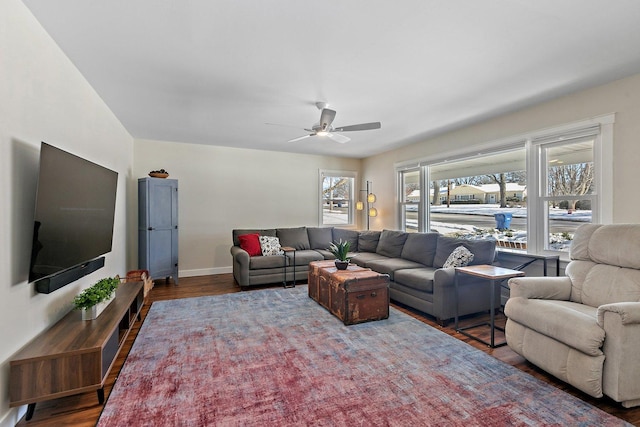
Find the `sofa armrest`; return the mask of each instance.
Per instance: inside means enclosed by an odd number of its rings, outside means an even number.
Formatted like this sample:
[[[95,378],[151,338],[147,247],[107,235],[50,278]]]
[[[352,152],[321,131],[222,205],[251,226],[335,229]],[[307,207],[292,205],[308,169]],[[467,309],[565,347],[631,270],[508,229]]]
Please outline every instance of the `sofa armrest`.
[[[454,287],[455,283],[455,268],[451,267],[449,268],[439,268],[435,271],[434,276],[434,287],[438,286],[442,288],[447,287]]]
[[[230,250],[233,260],[233,274],[235,279],[240,287],[243,288],[249,285],[249,277],[250,257],[247,251],[244,250],[238,246],[232,246]]]
[[[570,300],[572,284],[570,277],[563,276],[561,277],[519,277],[511,278],[508,282],[511,298],[520,297],[527,299],[569,300]]]
[[[620,323],[623,325],[636,324],[640,324],[640,302],[622,302],[618,303],[613,303],[600,306],[597,311],[598,323],[601,327],[604,327],[605,317],[605,313],[615,313],[620,319]]]
[[[246,251],[238,246],[232,246],[230,250],[232,256],[235,262],[242,266],[246,266],[248,269],[250,257],[247,251]]]

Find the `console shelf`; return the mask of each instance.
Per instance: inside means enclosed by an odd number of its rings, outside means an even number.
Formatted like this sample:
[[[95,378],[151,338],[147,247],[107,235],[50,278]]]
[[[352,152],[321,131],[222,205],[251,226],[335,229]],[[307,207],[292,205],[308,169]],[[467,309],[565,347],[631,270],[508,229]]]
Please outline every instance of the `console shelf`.
[[[121,283],[116,292],[116,298],[96,320],[82,320],[81,311],[73,310],[58,322],[35,338],[16,354],[10,362],[10,378],[9,385],[10,403],[12,407],[28,404],[27,420],[31,418],[37,402],[90,391],[97,391],[100,404],[104,402],[104,383],[120,349],[135,322],[139,317],[144,301],[143,282]]]

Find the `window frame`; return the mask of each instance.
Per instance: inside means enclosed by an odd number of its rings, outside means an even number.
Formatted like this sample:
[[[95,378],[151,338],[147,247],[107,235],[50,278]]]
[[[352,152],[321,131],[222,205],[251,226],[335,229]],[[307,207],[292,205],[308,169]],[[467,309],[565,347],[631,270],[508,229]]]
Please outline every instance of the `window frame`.
[[[541,196],[541,187],[546,181],[546,165],[542,161],[539,148],[554,142],[575,139],[583,135],[594,135],[593,159],[595,172],[595,195],[589,197],[592,201],[592,223],[610,224],[613,219],[613,134],[613,127],[616,113],[612,113],[546,129],[531,132],[477,145],[471,149],[467,148],[406,162],[396,163],[395,168],[399,185],[397,191],[398,209],[397,226],[404,231],[405,222],[402,213],[401,197],[402,185],[402,172],[411,169],[420,168],[423,179],[421,187],[421,201],[423,208],[419,224],[424,224],[419,230],[429,229],[430,225],[429,209],[423,207],[429,196],[430,167],[440,163],[462,160],[480,155],[489,155],[517,148],[524,148],[526,155],[527,191],[527,246],[526,253],[559,255],[563,258],[567,258],[566,252],[545,249],[548,236],[545,216],[543,215],[546,203]]]
[[[318,176],[318,227],[329,227],[356,228],[357,222],[355,212],[356,194],[358,194],[358,189],[356,188],[358,181],[358,173],[355,171],[319,169]],[[348,178],[351,180],[350,191],[348,202],[348,220],[346,224],[326,223],[324,221],[324,213],[323,208],[324,204],[323,191],[324,193],[323,184],[325,177],[342,178]]]
[[[425,184],[425,171],[423,167],[411,167],[398,171],[398,188],[397,192],[398,198],[398,206],[399,220],[402,230],[406,232],[406,208],[409,206],[417,206],[417,232],[424,232],[426,225],[426,218],[423,213],[425,208],[425,193],[423,189]],[[418,172],[419,176],[418,176],[420,188],[420,199],[418,203],[407,201],[404,192],[405,182],[406,184],[405,174],[413,173]]]

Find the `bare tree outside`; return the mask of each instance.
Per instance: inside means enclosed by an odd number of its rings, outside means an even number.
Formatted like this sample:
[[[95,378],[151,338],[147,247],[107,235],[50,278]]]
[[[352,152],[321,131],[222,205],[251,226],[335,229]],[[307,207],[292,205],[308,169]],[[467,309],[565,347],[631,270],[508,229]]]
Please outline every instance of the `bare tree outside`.
[[[565,195],[580,196],[591,193],[593,189],[594,177],[594,170],[592,162],[566,165],[553,166],[548,169],[549,173],[548,179],[549,193],[552,196],[561,196]],[[575,210],[577,199],[568,200],[570,211]]]
[[[506,183],[505,173],[501,173],[495,174],[486,175],[490,180],[499,185],[499,190],[500,208],[504,208],[507,207],[506,198]]]

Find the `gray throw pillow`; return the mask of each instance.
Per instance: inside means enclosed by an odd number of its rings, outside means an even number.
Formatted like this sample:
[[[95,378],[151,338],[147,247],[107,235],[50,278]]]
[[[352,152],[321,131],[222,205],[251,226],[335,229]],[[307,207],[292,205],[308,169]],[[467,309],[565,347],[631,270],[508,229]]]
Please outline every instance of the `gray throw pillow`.
[[[281,246],[286,247],[292,247],[298,250],[306,250],[310,249],[310,245],[307,232],[306,227],[301,227],[297,228],[284,228],[276,230],[276,234],[280,241]]]
[[[350,252],[356,252],[359,250],[358,245],[358,241],[359,235],[358,231],[337,228],[333,228],[333,242],[338,243],[341,241],[346,242],[347,240],[350,244]]]
[[[427,266],[432,266],[433,264],[439,234],[434,232],[430,232],[428,233],[409,233],[406,241],[402,249],[401,258],[420,263]]]
[[[325,227],[321,228],[317,227],[308,227],[307,230],[310,245],[310,249],[327,249],[333,241],[333,227]]]
[[[376,252],[381,232],[379,231],[360,231],[358,238],[358,251],[363,252]]]
[[[380,233],[380,238],[376,249],[376,253],[393,258],[400,258],[404,244],[407,239],[408,233],[402,231],[384,230]]]

